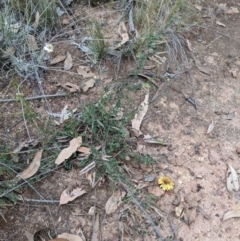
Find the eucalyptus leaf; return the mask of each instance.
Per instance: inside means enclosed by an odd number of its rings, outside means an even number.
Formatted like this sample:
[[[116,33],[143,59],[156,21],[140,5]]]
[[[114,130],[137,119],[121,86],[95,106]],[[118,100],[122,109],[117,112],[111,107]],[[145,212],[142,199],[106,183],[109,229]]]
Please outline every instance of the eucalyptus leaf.
[[[224,214],[223,218],[223,222],[224,221],[228,219],[233,218],[240,217],[240,210],[234,210],[232,211],[228,211],[228,212]]]
[[[239,185],[237,172],[235,170],[230,164],[228,164],[227,179],[227,188],[229,192],[236,191],[240,190],[239,189]]]

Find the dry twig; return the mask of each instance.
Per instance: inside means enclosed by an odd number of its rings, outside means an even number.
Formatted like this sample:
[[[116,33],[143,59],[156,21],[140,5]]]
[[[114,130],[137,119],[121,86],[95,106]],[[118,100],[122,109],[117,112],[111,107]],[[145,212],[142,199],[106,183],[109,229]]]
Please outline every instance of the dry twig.
[[[65,93],[61,93],[63,94],[46,95],[43,95],[30,97],[23,98],[26,100],[35,100],[45,98],[61,97],[68,95]],[[0,103],[4,102],[8,102],[19,101],[16,99],[0,99]]]

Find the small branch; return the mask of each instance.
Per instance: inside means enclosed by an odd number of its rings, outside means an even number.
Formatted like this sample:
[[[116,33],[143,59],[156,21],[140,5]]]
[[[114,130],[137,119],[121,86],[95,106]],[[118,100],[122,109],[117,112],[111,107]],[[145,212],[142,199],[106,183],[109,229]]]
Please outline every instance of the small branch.
[[[35,100],[45,98],[61,97],[68,95],[65,93],[62,94],[48,95],[43,95],[31,97],[29,97],[23,98],[26,100]],[[8,102],[19,101],[16,99],[0,99],[0,103],[4,102]]]
[[[132,202],[138,207],[148,220],[151,224],[154,230],[158,240],[161,241],[165,240],[164,239],[163,237],[154,223],[151,217],[147,212],[142,206],[139,201],[135,198],[134,198],[132,193],[128,186],[125,184],[119,179],[119,181],[126,190],[131,197]]]
[[[31,199],[21,196],[18,200],[22,201],[33,202],[48,203],[59,203],[59,200],[45,200],[35,199]]]
[[[119,24],[125,16],[125,15],[130,12],[128,11],[132,8],[133,4],[133,0],[129,0],[129,1],[126,6],[122,15],[117,23],[118,26]]]
[[[135,28],[133,20],[133,5],[129,11],[129,31],[131,34],[135,33]]]

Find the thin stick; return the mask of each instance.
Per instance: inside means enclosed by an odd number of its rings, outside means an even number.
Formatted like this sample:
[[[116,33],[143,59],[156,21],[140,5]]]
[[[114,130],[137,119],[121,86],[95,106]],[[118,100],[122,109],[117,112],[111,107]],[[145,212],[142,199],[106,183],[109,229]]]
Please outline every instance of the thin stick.
[[[21,199],[19,196],[19,200],[22,201],[32,202],[47,203],[59,203],[59,200],[47,200],[35,199],[31,199],[21,196]]]
[[[133,0],[129,0],[129,1],[126,6],[122,15],[117,23],[118,26],[119,24],[125,16],[125,15],[130,12],[128,11],[132,8],[133,4]]]
[[[188,27],[187,29],[189,29],[195,27],[201,28],[205,29],[210,30],[225,37],[230,38],[230,37],[226,35],[221,32],[209,27],[203,26],[196,24],[193,25]]]
[[[32,187],[32,191],[33,189],[38,195],[38,196],[44,200],[45,200],[43,196],[29,183],[30,182],[25,179],[23,177],[22,180],[28,184],[31,189]],[[4,163],[0,162],[0,165],[5,167],[9,169],[19,176],[19,173],[18,173],[13,169],[9,166]],[[0,198],[4,197],[9,191],[5,192],[3,192],[0,196]]]
[[[24,109],[23,105],[23,101],[24,100],[20,99],[21,106],[23,119],[26,130],[30,141],[31,140],[33,139],[31,138],[29,130],[27,125],[27,121],[26,121]],[[25,82],[27,78],[25,78],[18,86],[18,94],[20,94],[20,86]]]
[[[23,98],[26,100],[35,100],[45,98],[61,97],[68,95],[65,93],[61,93],[63,94],[46,95],[43,95],[31,97],[29,97]],[[17,101],[19,100],[13,99],[0,99],[0,103],[5,102],[10,102]]]
[[[132,35],[135,31],[135,28],[133,20],[133,5],[129,11],[129,28],[131,34],[132,32]]]
[[[162,236],[154,223],[151,217],[141,205],[139,201],[133,197],[133,195],[131,191],[126,184],[124,184],[119,178],[119,181],[129,194],[131,197],[131,198],[135,205],[139,207],[139,208],[143,213],[147,219],[148,219],[152,226],[154,230],[158,240],[164,240]]]

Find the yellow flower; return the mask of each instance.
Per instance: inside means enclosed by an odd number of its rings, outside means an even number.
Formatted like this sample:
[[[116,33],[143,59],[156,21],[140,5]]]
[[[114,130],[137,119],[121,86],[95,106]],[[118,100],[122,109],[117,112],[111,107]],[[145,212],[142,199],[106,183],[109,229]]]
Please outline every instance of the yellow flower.
[[[158,183],[163,190],[166,191],[172,190],[174,187],[174,183],[169,177],[165,176],[162,176],[164,177],[160,177],[158,180]]]

